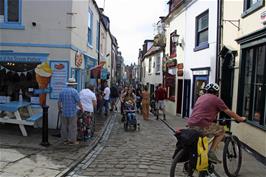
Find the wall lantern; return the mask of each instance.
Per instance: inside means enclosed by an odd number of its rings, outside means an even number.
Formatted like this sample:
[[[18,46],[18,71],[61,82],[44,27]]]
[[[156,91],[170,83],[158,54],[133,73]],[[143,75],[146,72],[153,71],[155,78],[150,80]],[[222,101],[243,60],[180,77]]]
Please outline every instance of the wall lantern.
[[[173,34],[171,37],[173,42],[178,46],[178,44],[181,48],[182,47],[182,43],[179,43],[179,36],[181,36],[177,34]]]

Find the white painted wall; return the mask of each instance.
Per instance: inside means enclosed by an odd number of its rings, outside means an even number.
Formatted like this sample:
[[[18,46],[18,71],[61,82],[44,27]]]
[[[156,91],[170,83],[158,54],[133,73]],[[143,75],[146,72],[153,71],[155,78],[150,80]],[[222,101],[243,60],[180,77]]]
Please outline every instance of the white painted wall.
[[[185,21],[185,49],[184,72],[184,79],[191,79],[191,96],[190,100],[192,100],[193,90],[193,77],[192,73],[191,68],[196,68],[209,67],[211,68],[209,78],[209,82],[215,82],[216,58],[216,47],[217,25],[217,1],[213,0],[197,0],[192,2],[190,6],[186,9],[185,16],[186,16]],[[209,48],[194,52],[195,44],[196,36],[195,38],[196,22],[196,17],[207,10],[209,10],[209,19],[208,38]],[[192,101],[189,102],[192,104]]]
[[[166,47],[165,52],[166,50],[166,55],[170,56],[170,34],[174,32],[176,29],[176,34],[180,35],[179,36],[179,43],[182,43],[182,46],[176,46],[176,57],[172,59],[177,59],[177,63],[184,63],[185,59],[185,55],[184,50],[186,46],[185,31],[186,31],[185,26],[186,28],[185,23],[186,13],[184,10],[177,13],[173,13],[172,17],[169,20],[168,27],[166,30]],[[176,107],[177,100],[174,101],[176,102],[170,101],[166,101],[166,111],[171,114],[174,115],[176,115]],[[178,85],[177,78],[178,78],[176,73],[176,77],[175,94],[177,97],[177,89]]]
[[[185,27],[186,31],[185,36],[185,62],[184,60],[185,79],[189,79],[193,78],[192,75],[191,68],[211,67],[210,76],[209,80],[214,82],[215,78],[216,58],[216,41],[217,19],[217,1],[213,0],[205,1],[207,0],[198,0],[187,8],[185,16],[186,16],[186,20]],[[195,52],[193,50],[195,47],[195,43],[196,17],[202,13],[207,10],[209,10],[209,27],[208,36],[209,48],[205,49]]]
[[[159,53],[160,57],[160,74],[158,75],[156,75],[156,69],[157,68],[153,67],[155,62],[155,67],[156,65],[156,57],[155,57],[157,54],[150,55],[149,57],[144,57],[146,58],[142,61],[145,63],[142,63],[146,66],[145,69],[145,78],[142,80],[144,81],[143,84],[147,84],[147,83],[155,85],[155,86],[159,84],[160,83],[162,83],[162,63],[163,53],[162,51]],[[149,66],[148,68],[149,64],[149,58],[151,58],[151,71],[150,73],[148,72]]]
[[[23,43],[46,44],[70,44],[70,30],[65,27],[71,26],[71,16],[66,13],[71,12],[72,8],[72,0],[56,1],[50,1],[36,0],[34,1],[22,1],[22,23],[25,27],[25,30],[12,30],[0,29],[0,34],[1,42]],[[32,22],[36,22],[36,27],[32,26]]]
[[[96,38],[98,34],[97,28],[99,20],[99,13],[97,8],[94,4],[92,0],[88,0],[90,1],[73,1],[73,5],[72,9],[73,13],[78,13],[73,15],[72,16],[72,25],[76,27],[71,30],[71,41],[73,45],[78,46],[84,51],[89,54],[89,56],[95,59],[99,58],[98,57],[96,41],[97,41]],[[88,46],[88,19],[88,15],[89,9],[92,11],[93,15],[92,35],[93,37],[92,42],[92,46]]]

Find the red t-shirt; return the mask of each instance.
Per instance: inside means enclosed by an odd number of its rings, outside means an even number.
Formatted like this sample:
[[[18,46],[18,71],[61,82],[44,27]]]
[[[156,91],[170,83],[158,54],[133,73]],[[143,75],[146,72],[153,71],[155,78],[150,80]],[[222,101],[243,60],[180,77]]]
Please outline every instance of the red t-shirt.
[[[193,126],[206,127],[210,126],[212,122],[216,120],[216,117],[219,112],[228,109],[228,108],[223,101],[223,100],[216,96],[212,94],[204,94],[198,98],[193,109],[192,114],[188,120],[187,122],[189,126]]]
[[[156,90],[155,93],[155,99],[158,100],[162,100],[166,99],[166,92],[164,88],[160,88]]]

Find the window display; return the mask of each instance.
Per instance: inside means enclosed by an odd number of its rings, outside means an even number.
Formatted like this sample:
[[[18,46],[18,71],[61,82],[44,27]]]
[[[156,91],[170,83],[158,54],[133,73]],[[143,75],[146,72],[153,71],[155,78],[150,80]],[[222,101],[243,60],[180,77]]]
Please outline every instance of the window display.
[[[34,95],[33,93],[33,89],[38,89],[38,85],[35,78],[35,74],[34,69],[39,63],[26,63],[6,62],[0,62],[0,103],[4,103],[12,101],[19,101],[19,94],[20,92],[22,96],[22,100],[30,102],[32,101],[32,97],[38,97],[38,95]]]

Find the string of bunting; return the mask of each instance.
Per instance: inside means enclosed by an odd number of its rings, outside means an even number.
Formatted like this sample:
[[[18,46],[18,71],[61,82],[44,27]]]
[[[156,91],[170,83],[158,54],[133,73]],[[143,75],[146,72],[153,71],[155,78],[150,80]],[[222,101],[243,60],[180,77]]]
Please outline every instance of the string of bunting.
[[[0,70],[4,69],[6,72],[7,74],[9,71],[14,72],[16,73],[20,76],[22,73],[26,75],[27,73],[31,73],[35,70],[34,69],[28,70],[29,71],[19,72],[8,69],[5,67],[1,65],[0,66]]]

